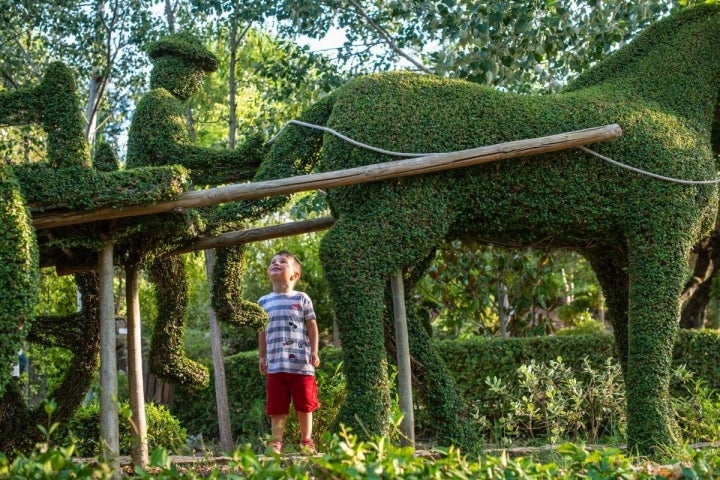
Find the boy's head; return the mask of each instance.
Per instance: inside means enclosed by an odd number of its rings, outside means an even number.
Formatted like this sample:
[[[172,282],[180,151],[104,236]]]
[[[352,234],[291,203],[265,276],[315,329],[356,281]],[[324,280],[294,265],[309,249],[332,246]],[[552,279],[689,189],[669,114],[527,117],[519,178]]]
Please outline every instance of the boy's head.
[[[299,280],[302,269],[302,265],[295,255],[288,251],[283,250],[276,253],[272,258],[268,267],[268,276],[273,283],[279,282],[293,285]]]

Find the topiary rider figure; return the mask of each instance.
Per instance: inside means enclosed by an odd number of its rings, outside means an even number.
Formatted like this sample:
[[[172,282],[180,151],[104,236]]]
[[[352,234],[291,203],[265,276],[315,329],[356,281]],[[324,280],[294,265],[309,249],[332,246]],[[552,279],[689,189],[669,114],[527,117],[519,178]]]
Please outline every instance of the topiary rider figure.
[[[241,181],[252,178],[262,158],[264,140],[259,136],[250,138],[244,145],[234,150],[202,147],[193,144],[187,128],[185,114],[186,103],[201,87],[204,76],[218,69],[218,59],[203,46],[197,38],[187,32],[170,35],[150,45],[147,52],[153,64],[150,81],[151,89],[139,102],[129,130],[127,157],[127,167],[158,166],[170,164],[180,164],[190,169],[193,184],[214,185]],[[150,351],[150,371],[159,377],[180,385],[196,388],[206,387],[209,379],[207,368],[183,356],[184,317],[187,305],[187,284],[184,264],[179,257],[158,258],[158,253],[166,247],[167,238],[179,238],[190,228],[211,229],[215,232],[228,228],[229,224],[213,224],[212,210],[206,209],[207,218],[201,218],[199,212],[187,212],[194,217],[180,219],[174,214],[166,214],[162,227],[169,235],[157,235],[157,224],[149,225],[144,240],[133,245],[128,255],[129,263],[151,264],[151,280],[155,283],[158,302],[158,315]],[[264,312],[254,304],[248,305],[238,297],[219,296],[216,288],[213,303],[218,311],[218,319],[244,323],[262,323]],[[228,268],[224,261],[242,262],[242,255],[225,255],[221,251],[218,260],[219,271],[239,270]],[[240,276],[228,277],[216,280],[230,284],[229,291],[239,291],[235,284],[242,281]],[[237,247],[226,248],[236,254]],[[232,312],[236,314],[223,316],[223,312]],[[223,305],[232,301],[232,306]]]
[[[259,137],[252,138],[244,146],[234,150],[201,147],[193,144],[189,134],[184,113],[187,101],[200,89],[205,75],[218,69],[218,59],[203,46],[197,38],[187,33],[172,34],[152,44],[146,49],[153,64],[150,81],[151,89],[139,102],[129,130],[127,154],[127,168],[173,164],[180,164],[191,169],[193,182],[199,184],[214,185],[249,179],[253,176],[261,160],[263,139]]]

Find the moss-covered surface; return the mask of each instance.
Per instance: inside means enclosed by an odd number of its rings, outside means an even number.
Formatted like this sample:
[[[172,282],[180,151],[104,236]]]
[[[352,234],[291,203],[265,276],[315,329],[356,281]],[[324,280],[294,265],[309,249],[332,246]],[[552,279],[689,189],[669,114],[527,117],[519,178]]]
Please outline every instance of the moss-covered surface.
[[[185,115],[186,102],[200,87],[206,73],[217,70],[218,60],[195,37],[179,32],[148,46],[148,54],[152,61],[151,90],[139,101],[129,130],[127,160],[128,168],[165,166],[178,163],[197,173],[193,179],[196,184],[214,185],[245,180],[253,176],[262,158],[264,142],[258,137],[251,138],[243,147],[233,150],[198,147],[194,145],[188,132]],[[205,388],[208,384],[208,374],[206,369],[185,357],[183,346],[184,327],[183,320],[187,309],[185,272],[180,259],[154,257],[175,243],[169,239],[181,240],[184,234],[189,237],[207,229],[221,231],[234,225],[228,222],[218,223],[214,214],[220,208],[211,208],[186,214],[188,223],[178,223],[174,218],[168,218],[166,224],[148,226],[147,230],[133,235],[133,246],[126,250],[129,260],[136,263],[153,262],[151,279],[157,285],[158,317],[150,354],[150,371],[160,377],[188,387]],[[239,297],[220,296],[212,301],[222,312],[235,311],[238,317],[242,316],[243,310],[227,304],[242,301]],[[230,284],[229,290],[239,292],[237,285],[243,277],[230,276],[217,279],[218,289]],[[232,258],[236,272],[241,274],[242,256]],[[224,267],[232,269],[226,262],[221,262]],[[164,235],[157,235],[158,228]]]
[[[507,245],[576,249],[591,258],[607,298],[628,391],[628,444],[643,453],[652,453],[654,447],[676,441],[668,416],[668,371],[678,322],[679,298],[691,246],[712,227],[717,207],[717,187],[675,184],[628,172],[575,149],[533,157],[518,158],[484,166],[330,190],[328,196],[336,223],[323,239],[321,256],[338,315],[349,394],[341,416],[359,432],[383,433],[388,425],[388,381],[383,332],[387,278],[395,271],[407,272],[408,288],[412,287],[412,270],[423,263],[442,239],[467,237]],[[616,123],[624,129],[622,138],[591,147],[616,160],[663,175],[687,179],[713,179],[716,175],[711,135],[720,82],[720,6],[706,5],[684,11],[651,27],[628,46],[577,80],[562,94],[542,96],[507,95],[479,85],[407,73],[380,74],[353,80],[307,114],[302,120],[328,125],[353,139],[387,149],[406,152],[450,151]],[[321,170],[333,170],[391,160],[327,136],[292,125],[277,141],[257,179],[303,173],[318,160]],[[418,364],[441,374],[424,376],[437,402],[430,407],[440,423],[451,412],[461,418],[466,413],[454,390],[446,386],[443,368],[414,319],[410,319],[411,353]]]

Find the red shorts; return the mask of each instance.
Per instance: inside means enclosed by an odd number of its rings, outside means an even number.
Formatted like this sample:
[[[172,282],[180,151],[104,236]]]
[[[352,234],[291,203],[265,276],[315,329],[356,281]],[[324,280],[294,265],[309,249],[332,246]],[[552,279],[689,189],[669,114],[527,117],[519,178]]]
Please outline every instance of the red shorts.
[[[267,394],[266,411],[267,415],[281,415],[288,414],[291,399],[296,412],[308,413],[317,410],[320,406],[318,398],[318,392],[316,380],[313,375],[308,375],[284,373],[267,374],[266,390]]]

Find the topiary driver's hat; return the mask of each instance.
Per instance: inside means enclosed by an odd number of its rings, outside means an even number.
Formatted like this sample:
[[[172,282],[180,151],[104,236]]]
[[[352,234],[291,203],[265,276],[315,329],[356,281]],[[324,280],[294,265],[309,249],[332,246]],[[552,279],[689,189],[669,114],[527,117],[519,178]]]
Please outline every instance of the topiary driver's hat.
[[[195,65],[204,71],[211,72],[217,70],[219,64],[216,56],[205,48],[198,38],[189,33],[177,33],[166,36],[157,41],[150,44],[147,48],[147,53],[151,60],[166,56],[175,56]]]

